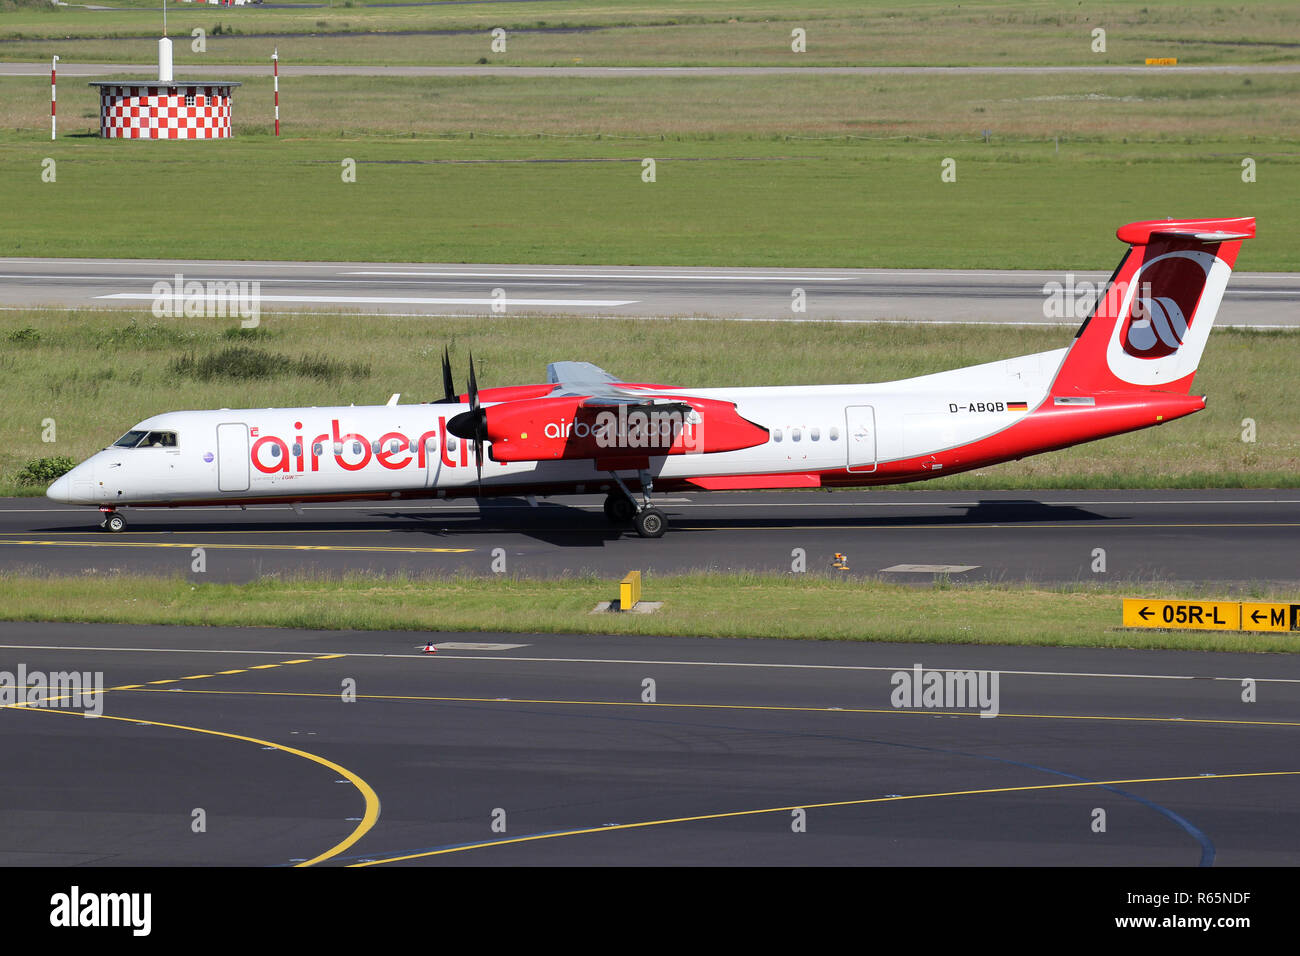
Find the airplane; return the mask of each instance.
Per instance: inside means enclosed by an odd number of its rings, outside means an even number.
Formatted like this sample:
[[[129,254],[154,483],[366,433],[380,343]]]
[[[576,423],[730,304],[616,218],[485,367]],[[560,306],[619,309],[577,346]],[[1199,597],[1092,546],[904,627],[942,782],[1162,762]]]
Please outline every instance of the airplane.
[[[1135,221],[1116,231],[1128,249],[1068,347],[889,383],[782,387],[692,388],[623,382],[588,362],[558,361],[548,365],[546,383],[478,389],[471,355],[467,393],[455,394],[447,351],[443,356],[444,397],[434,402],[359,406],[175,411],[149,417],[50,485],[46,495],[57,502],[97,506],[110,533],[127,527],[119,507],[165,507],[342,501],[583,494],[604,493],[608,521],[650,539],[664,535],[669,523],[650,497],[653,492],[848,487],[913,482],[975,469],[1173,421],[1205,408],[1205,397],[1189,393],[1241,243],[1255,234],[1255,218]]]

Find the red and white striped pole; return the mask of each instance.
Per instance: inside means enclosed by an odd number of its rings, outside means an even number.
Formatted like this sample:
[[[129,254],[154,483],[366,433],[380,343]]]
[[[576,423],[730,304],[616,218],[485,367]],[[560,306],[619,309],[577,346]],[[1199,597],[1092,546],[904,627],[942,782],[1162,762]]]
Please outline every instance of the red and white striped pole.
[[[59,57],[55,54],[52,59],[51,74],[51,137],[52,141],[56,139],[57,122],[56,117],[56,67]]]
[[[278,93],[278,48],[274,48],[273,54],[274,94],[275,135],[277,138],[280,134],[279,106]]]

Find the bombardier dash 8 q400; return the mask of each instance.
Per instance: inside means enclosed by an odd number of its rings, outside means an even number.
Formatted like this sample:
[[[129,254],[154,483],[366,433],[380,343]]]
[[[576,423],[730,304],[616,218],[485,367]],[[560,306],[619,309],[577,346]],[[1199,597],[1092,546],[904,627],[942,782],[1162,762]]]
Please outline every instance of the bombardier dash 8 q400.
[[[1074,339],[1066,348],[888,383],[783,387],[689,388],[622,382],[587,362],[552,362],[545,384],[478,389],[471,358],[468,393],[455,395],[446,354],[443,361],[445,398],[431,403],[311,408],[180,411],[151,416],[52,484],[47,493],[55,501],[99,506],[107,531],[122,531],[126,523],[117,508],[327,501],[606,493],[605,512],[613,524],[632,524],[642,537],[661,537],[668,521],[653,505],[651,491],[841,487],[903,483],[947,475],[1165,423],[1203,409],[1206,399],[1189,391],[1242,241],[1255,235],[1254,218],[1134,222],[1119,229],[1116,235],[1130,247]]]

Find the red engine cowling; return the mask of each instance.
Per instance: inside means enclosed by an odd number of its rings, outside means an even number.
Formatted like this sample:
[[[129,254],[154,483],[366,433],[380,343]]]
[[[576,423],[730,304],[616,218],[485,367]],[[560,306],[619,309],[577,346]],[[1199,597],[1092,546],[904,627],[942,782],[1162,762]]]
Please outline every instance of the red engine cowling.
[[[654,456],[726,452],[751,447],[767,442],[768,430],[741,417],[732,403],[700,398],[676,399],[634,405],[582,406],[583,398],[568,397],[511,402],[486,408],[486,439],[491,443],[490,456],[501,462],[579,459],[608,459],[629,456]]]

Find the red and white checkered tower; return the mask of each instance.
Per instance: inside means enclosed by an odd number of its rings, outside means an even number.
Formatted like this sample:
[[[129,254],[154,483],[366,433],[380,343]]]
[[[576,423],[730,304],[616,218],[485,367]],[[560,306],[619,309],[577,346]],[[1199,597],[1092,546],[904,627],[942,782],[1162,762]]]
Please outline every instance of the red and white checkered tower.
[[[105,138],[161,139],[226,139],[232,136],[232,93],[238,82],[221,80],[177,81],[173,78],[171,41],[165,36],[159,40],[159,81],[97,81],[89,84],[100,89],[100,135]]]

